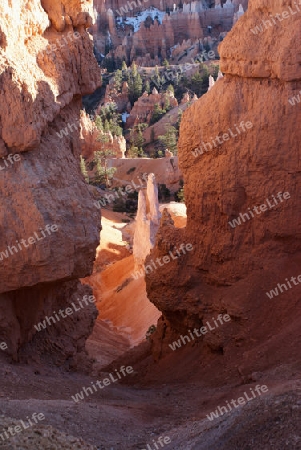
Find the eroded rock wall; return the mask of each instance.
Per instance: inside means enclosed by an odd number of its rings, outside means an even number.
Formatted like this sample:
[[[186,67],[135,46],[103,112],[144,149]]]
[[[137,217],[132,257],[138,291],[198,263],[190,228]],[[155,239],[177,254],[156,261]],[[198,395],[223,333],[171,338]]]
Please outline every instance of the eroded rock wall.
[[[179,160],[184,176],[187,211],[187,227],[177,231],[169,221],[162,225],[157,237],[157,244],[150,257],[154,259],[165,254],[182,243],[192,243],[193,251],[146,276],[148,297],[163,313],[154,347],[154,353],[157,357],[168,352],[168,342],[195,326],[200,326],[217,314],[228,312],[233,320],[228,327],[223,327],[201,338],[214,350],[229,354],[241,338],[240,346],[254,345],[256,336],[266,339],[262,326],[267,324],[281,335],[281,307],[294,319],[295,302],[301,297],[297,287],[277,298],[277,310],[265,294],[269,290],[300,272],[301,237],[300,166],[300,149],[301,131],[297,125],[301,118],[300,105],[292,106],[289,101],[301,88],[300,56],[298,51],[300,14],[291,1],[251,0],[247,11],[220,46],[222,79],[218,80],[210,91],[185,111],[181,123],[179,145]],[[255,34],[251,30],[272,16],[288,11],[290,6],[295,13]],[[241,225],[231,226],[229,222],[241,217]],[[252,123],[251,127],[242,131],[240,123]],[[286,191],[290,194],[284,202],[279,200]],[[266,205],[258,214],[253,208]],[[214,146],[212,140],[220,137],[220,143]],[[212,145],[205,150],[203,143]],[[280,194],[277,203],[272,199]],[[244,219],[239,215],[249,213]],[[273,206],[268,207],[267,198]]]
[[[139,65],[150,66],[159,65],[162,60],[170,57],[171,49],[187,40],[201,40],[205,37],[213,37],[219,41],[223,37],[223,33],[229,32],[234,24],[243,12],[238,13],[240,2],[232,3],[218,7],[207,7],[215,5],[204,2],[202,7],[201,2],[192,2],[185,4],[180,8],[178,4],[174,10],[174,3],[168,6],[160,0],[159,4],[151,2],[124,2],[120,5],[113,2],[106,4],[95,1],[95,10],[98,14],[98,27],[93,27],[94,42],[97,49],[103,55],[106,51],[106,40],[108,42],[108,31],[110,35],[110,42],[113,48],[107,56],[125,60],[129,65],[134,59]],[[159,20],[151,20],[149,15],[145,22],[140,23],[140,27],[134,33],[133,28],[126,22],[120,23],[121,17],[138,17],[151,7],[155,7],[163,13]],[[246,11],[248,1],[244,1],[243,4]]]
[[[100,84],[99,70],[93,55],[92,43],[85,29],[91,25],[91,2],[31,0],[25,3],[5,0],[0,5],[1,48],[0,53],[0,151],[2,156],[0,178],[1,205],[0,212],[0,318],[0,336],[8,341],[10,353],[16,353],[19,347],[32,337],[35,320],[46,310],[51,311],[55,297],[51,288],[55,282],[57,296],[61,298],[61,308],[68,304],[68,299],[60,296],[68,282],[69,295],[75,295],[78,290],[78,278],[91,273],[96,248],[99,242],[100,221],[99,212],[93,205],[93,199],[80,171],[79,163],[80,149],[80,118],[81,96],[93,92]],[[84,346],[80,342],[71,344],[74,354]],[[83,335],[88,335],[93,324],[84,323]],[[45,232],[47,226],[55,226],[56,231]],[[70,322],[66,319],[63,325],[68,328]],[[50,294],[46,294],[48,285]],[[7,321],[7,310],[10,316]],[[26,296],[22,295],[26,288]],[[23,315],[22,308],[27,311]]]
[[[174,96],[174,94],[169,92],[164,94],[160,93],[154,88],[151,94],[143,93],[134,104],[126,121],[126,127],[129,128],[133,127],[135,123],[136,124],[140,123],[140,122],[149,124],[156,104],[163,108],[166,103],[169,102],[171,108],[175,108],[178,104],[177,100]]]

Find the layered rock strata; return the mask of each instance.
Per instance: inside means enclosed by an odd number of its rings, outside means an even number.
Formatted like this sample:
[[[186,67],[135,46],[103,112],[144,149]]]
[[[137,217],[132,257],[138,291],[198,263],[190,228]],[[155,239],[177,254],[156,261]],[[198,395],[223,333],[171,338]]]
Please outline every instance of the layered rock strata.
[[[177,100],[172,92],[160,93],[154,88],[151,94],[144,92],[142,96],[136,101],[127,118],[126,123],[126,128],[131,128],[134,124],[143,123],[150,123],[154,109],[155,105],[159,105],[162,109],[168,103],[171,108],[175,108],[178,104]]]
[[[149,258],[160,257],[182,243],[191,243],[194,251],[146,276],[148,297],[163,314],[153,349],[156,357],[166,354],[170,340],[195,327],[200,327],[215,314],[228,312],[233,320],[228,328],[223,327],[201,338],[215,351],[229,355],[235,350],[239,338],[244,349],[267,337],[258,325],[258,315],[280,334],[282,329],[280,307],[271,315],[272,304],[265,293],[282,280],[300,272],[301,233],[300,172],[300,130],[296,125],[301,119],[301,107],[291,105],[289,100],[300,92],[301,80],[300,57],[296,50],[299,37],[300,13],[294,8],[295,13],[254,35],[252,29],[289,9],[291,2],[266,0],[254,0],[249,2],[249,8],[220,46],[222,78],[184,113],[181,123],[179,145],[179,160],[184,176],[187,211],[187,227],[177,231],[166,216],[157,236],[156,245]],[[295,301],[301,297],[297,286],[277,298],[277,302],[294,319]],[[286,191],[290,194],[284,202],[283,196]],[[243,126],[248,122],[253,125],[248,129]],[[273,195],[279,199],[276,205],[273,200]],[[220,138],[214,147],[213,139]],[[240,224],[232,221],[240,217]],[[250,342],[246,336],[253,336]],[[265,205],[256,213],[260,205]],[[261,364],[266,364],[263,356]],[[273,205],[269,209],[268,201]]]
[[[7,341],[9,354],[16,354],[20,346],[32,338],[35,332],[34,324],[56,308],[67,307],[71,297],[83,294],[79,289],[78,278],[89,274],[92,270],[96,247],[99,241],[100,221],[99,212],[93,205],[93,199],[82,177],[79,166],[80,146],[80,118],[81,96],[93,92],[100,84],[99,70],[93,55],[92,45],[86,30],[92,23],[90,14],[92,5],[90,1],[79,2],[65,1],[31,0],[27,3],[4,1],[0,6],[1,53],[0,60],[0,151],[2,156],[0,178],[1,205],[0,232],[0,337]],[[83,338],[89,334],[93,320],[92,308],[77,330],[70,318],[64,319],[64,326],[71,339],[68,350],[59,344],[61,353],[67,357],[83,348]],[[46,336],[53,338],[50,327],[44,333],[45,351],[48,347]],[[44,345],[39,341],[40,351]]]
[[[112,181],[112,187],[119,187],[121,185],[125,186],[129,184],[133,186],[134,190],[138,190],[144,183],[142,179],[144,173],[156,173],[156,183],[161,184],[165,184],[168,189],[173,193],[179,189],[179,183],[182,178],[178,165],[178,156],[173,157],[157,158],[140,158],[108,159],[108,167],[115,167],[117,170]]]

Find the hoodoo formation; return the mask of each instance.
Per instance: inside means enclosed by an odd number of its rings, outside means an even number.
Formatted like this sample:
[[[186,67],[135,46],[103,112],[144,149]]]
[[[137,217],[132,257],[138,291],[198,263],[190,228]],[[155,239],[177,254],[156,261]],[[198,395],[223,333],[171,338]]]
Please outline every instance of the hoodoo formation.
[[[101,57],[109,48],[110,52],[105,58],[118,58],[130,63],[134,60],[145,66],[159,64],[161,57],[170,59],[173,61],[182,60],[192,51],[191,56],[195,56],[200,48],[207,47],[217,42],[224,37],[224,32],[230,30],[233,25],[244,13],[248,6],[248,0],[229,0],[225,1],[199,0],[191,2],[177,4],[170,0],[165,0],[122,2],[114,0],[106,3],[102,0],[94,2],[95,12],[97,16],[97,22],[93,29],[94,38],[97,52]]]
[[[1,0],[0,11],[0,353],[0,447],[9,450],[63,449],[104,450],[266,450],[301,449],[300,406],[301,402],[300,363],[301,236],[300,167],[301,70],[299,52],[301,8],[298,0],[199,0],[186,3],[167,0],[83,0]]]

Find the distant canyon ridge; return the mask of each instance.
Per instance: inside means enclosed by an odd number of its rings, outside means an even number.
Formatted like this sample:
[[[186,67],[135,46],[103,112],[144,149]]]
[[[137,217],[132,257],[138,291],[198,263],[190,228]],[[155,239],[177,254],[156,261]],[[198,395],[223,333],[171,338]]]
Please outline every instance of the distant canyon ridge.
[[[96,53],[101,57],[110,57],[115,60],[124,61],[129,65],[134,59],[140,66],[152,66],[159,65],[165,58],[176,64],[181,62],[192,49],[199,50],[204,45],[213,49],[214,41],[217,45],[232,28],[234,23],[241,17],[248,6],[248,0],[200,0],[185,3],[172,0],[147,0],[139,1],[111,0],[94,0],[94,11],[96,22],[93,28],[93,35]]]

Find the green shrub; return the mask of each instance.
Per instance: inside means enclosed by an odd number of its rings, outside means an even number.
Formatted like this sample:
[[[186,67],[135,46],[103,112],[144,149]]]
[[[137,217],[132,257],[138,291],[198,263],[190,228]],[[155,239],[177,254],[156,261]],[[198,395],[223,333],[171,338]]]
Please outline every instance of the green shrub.
[[[185,187],[181,188],[177,191],[176,191],[174,195],[175,199],[175,201],[183,203],[185,203],[185,197],[184,188]]]
[[[166,114],[166,110],[161,108],[159,104],[156,103],[154,106],[154,108],[150,123],[150,125],[151,125],[158,121]]]

